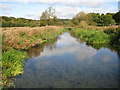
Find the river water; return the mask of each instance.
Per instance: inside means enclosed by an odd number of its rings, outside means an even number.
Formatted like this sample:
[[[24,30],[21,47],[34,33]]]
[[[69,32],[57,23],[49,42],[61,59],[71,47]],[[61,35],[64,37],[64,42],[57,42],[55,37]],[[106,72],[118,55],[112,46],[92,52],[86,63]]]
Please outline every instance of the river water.
[[[48,45],[39,46],[39,47],[30,50],[29,53],[29,58],[26,60],[24,68],[24,72],[23,74],[16,77],[14,78],[16,79],[14,82],[16,88],[109,88],[118,87],[118,61],[120,60],[116,52],[114,52],[107,48],[102,48],[98,50],[95,49],[90,46],[87,46],[85,42],[81,40],[77,40],[75,37],[71,36],[69,32],[66,32],[61,35],[58,38]]]

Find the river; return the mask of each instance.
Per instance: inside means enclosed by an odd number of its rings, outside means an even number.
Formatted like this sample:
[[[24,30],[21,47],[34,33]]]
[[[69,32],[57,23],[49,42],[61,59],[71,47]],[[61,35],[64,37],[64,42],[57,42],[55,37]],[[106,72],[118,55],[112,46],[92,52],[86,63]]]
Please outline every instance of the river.
[[[102,48],[98,50],[91,47],[92,46],[87,46],[85,42],[81,40],[77,40],[75,37],[71,36],[69,32],[66,32],[61,35],[58,38],[48,45],[39,46],[39,47],[32,49],[29,52],[29,58],[26,60],[24,68],[24,73],[14,78],[16,79],[14,82],[16,88],[111,88],[118,87],[118,63],[119,59],[117,53],[107,48]]]

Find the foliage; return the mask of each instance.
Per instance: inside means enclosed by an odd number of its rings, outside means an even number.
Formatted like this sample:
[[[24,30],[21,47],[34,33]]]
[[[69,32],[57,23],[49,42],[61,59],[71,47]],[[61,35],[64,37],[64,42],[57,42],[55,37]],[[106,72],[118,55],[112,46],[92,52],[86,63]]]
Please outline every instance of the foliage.
[[[54,9],[51,7],[50,7],[47,9],[41,14],[40,19],[41,20],[35,20],[22,18],[18,18],[10,17],[2,16],[0,17],[2,21],[2,27],[22,27],[27,26],[31,27],[44,26],[49,26],[53,25],[58,26],[76,26],[81,27],[80,24],[83,20],[86,24],[91,25],[100,26],[104,26],[115,25],[116,23],[119,24],[120,22],[119,23],[120,12],[115,13],[117,14],[113,13],[100,14],[98,13],[88,13],[80,12],[76,14],[76,16],[71,19],[60,19],[54,14],[56,13],[55,9]]]
[[[119,25],[120,23],[120,11],[118,12],[117,13],[113,15],[113,19],[115,19],[115,20]]]
[[[92,16],[89,14],[87,14],[83,12],[79,12],[79,13],[75,15],[77,16],[73,18],[72,21],[74,25],[79,25],[77,26],[81,25],[79,23],[83,22],[83,21],[89,25],[91,25],[93,21],[92,20]]]
[[[86,41],[88,45],[92,45],[94,48],[98,49],[104,47],[109,47],[113,46],[113,47],[118,49],[119,51],[120,49],[120,28],[118,27],[119,28],[115,28],[115,31],[111,31],[110,29],[103,31],[105,32],[96,30],[92,30],[78,29],[80,28],[74,29],[71,31],[73,35],[77,37],[78,38],[82,39]]]
[[[60,25],[60,21],[55,14],[55,9],[54,9],[51,7],[48,8],[48,9],[43,12],[40,18],[40,26],[53,25]]]
[[[93,30],[86,30],[80,29],[82,30],[77,29],[75,30],[73,30],[73,31],[77,37],[78,37],[85,40],[86,41],[88,42],[86,43],[98,44],[102,44],[110,42],[109,41],[108,36],[102,32],[101,31]]]
[[[111,35],[110,40],[110,42],[111,40],[110,45],[118,49],[119,51],[120,49],[120,27],[116,28],[111,28],[104,31],[106,33],[110,35]]]
[[[87,24],[90,25],[103,26],[115,25],[115,20],[113,19],[113,15],[115,14],[111,13],[101,14],[101,15],[98,13],[90,13],[78,12],[80,13],[76,14],[76,17],[75,17],[71,20],[72,22],[75,26],[79,26],[81,24],[78,24],[82,21],[83,21]]]
[[[22,52],[18,50],[13,49],[9,49],[7,52],[3,52],[2,61],[2,81],[3,79],[2,84],[3,86],[8,87],[9,87],[13,85],[11,78],[12,80],[12,77],[23,73],[23,68],[25,59],[24,61],[23,59],[27,58],[27,53],[26,52]]]
[[[31,27],[35,26],[39,26],[39,20],[35,20],[22,18],[17,18],[4,16],[2,16],[0,17],[2,21],[2,27],[18,27],[31,26]]]

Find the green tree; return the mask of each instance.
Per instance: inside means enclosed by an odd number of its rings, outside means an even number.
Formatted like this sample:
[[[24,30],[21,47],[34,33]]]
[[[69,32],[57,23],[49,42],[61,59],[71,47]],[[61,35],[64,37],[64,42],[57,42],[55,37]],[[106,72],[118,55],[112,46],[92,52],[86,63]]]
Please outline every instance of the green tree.
[[[114,25],[115,23],[114,18],[113,20],[112,15],[108,14],[104,15],[103,13],[100,18],[100,23],[99,21],[100,24],[98,25],[103,26]]]
[[[78,12],[80,13],[77,13],[75,17],[71,20],[73,23],[73,24],[78,26],[81,25],[86,24],[86,27],[88,25],[92,25],[93,23],[93,18],[91,14],[87,14],[83,12]]]
[[[55,9],[54,9],[51,7],[49,7],[49,8],[45,10],[42,14],[40,18],[40,26],[51,25],[59,25],[60,23],[60,21],[55,14]]]
[[[120,23],[120,11],[118,12],[117,13],[113,15],[113,19],[115,19],[115,20],[119,25]]]

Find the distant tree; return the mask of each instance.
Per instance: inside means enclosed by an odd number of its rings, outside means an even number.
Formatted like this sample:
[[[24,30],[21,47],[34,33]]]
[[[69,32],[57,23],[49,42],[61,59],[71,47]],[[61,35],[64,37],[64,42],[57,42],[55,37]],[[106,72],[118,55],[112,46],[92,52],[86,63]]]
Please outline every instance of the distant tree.
[[[31,26],[31,27],[35,26],[39,26],[39,20],[35,20],[22,18],[9,17],[5,16],[2,16],[0,17],[2,22],[1,26],[4,27],[18,27]]]
[[[94,22],[93,25],[99,25],[100,19],[100,14],[98,13],[88,13],[91,14],[93,21]]]
[[[107,15],[102,14],[100,17],[100,20],[99,25],[102,26],[114,25],[115,23],[114,18],[113,20],[112,15],[108,14],[109,15],[105,14]]]
[[[115,19],[115,20],[119,25],[120,23],[120,11],[118,12],[117,13],[113,15],[113,19]]]
[[[84,23],[85,24],[86,23],[88,25],[92,25],[93,23],[93,18],[91,14],[87,14],[83,12],[80,12],[76,14],[76,15],[72,20],[72,21],[74,25],[78,25],[79,27],[80,23]]]
[[[79,21],[83,21],[81,20],[86,21],[87,17],[87,14],[81,11],[82,12],[80,12],[76,15],[76,19],[78,19]]]
[[[101,14],[101,15],[98,13],[89,13],[91,14],[93,18],[92,18],[94,23],[93,24],[93,25],[102,26],[114,25],[115,23],[114,19],[111,17],[115,14],[113,13]]]
[[[40,26],[51,25],[59,25],[60,23],[59,24],[60,21],[55,14],[55,9],[54,9],[51,7],[48,8],[48,9],[43,12],[40,18]]]

